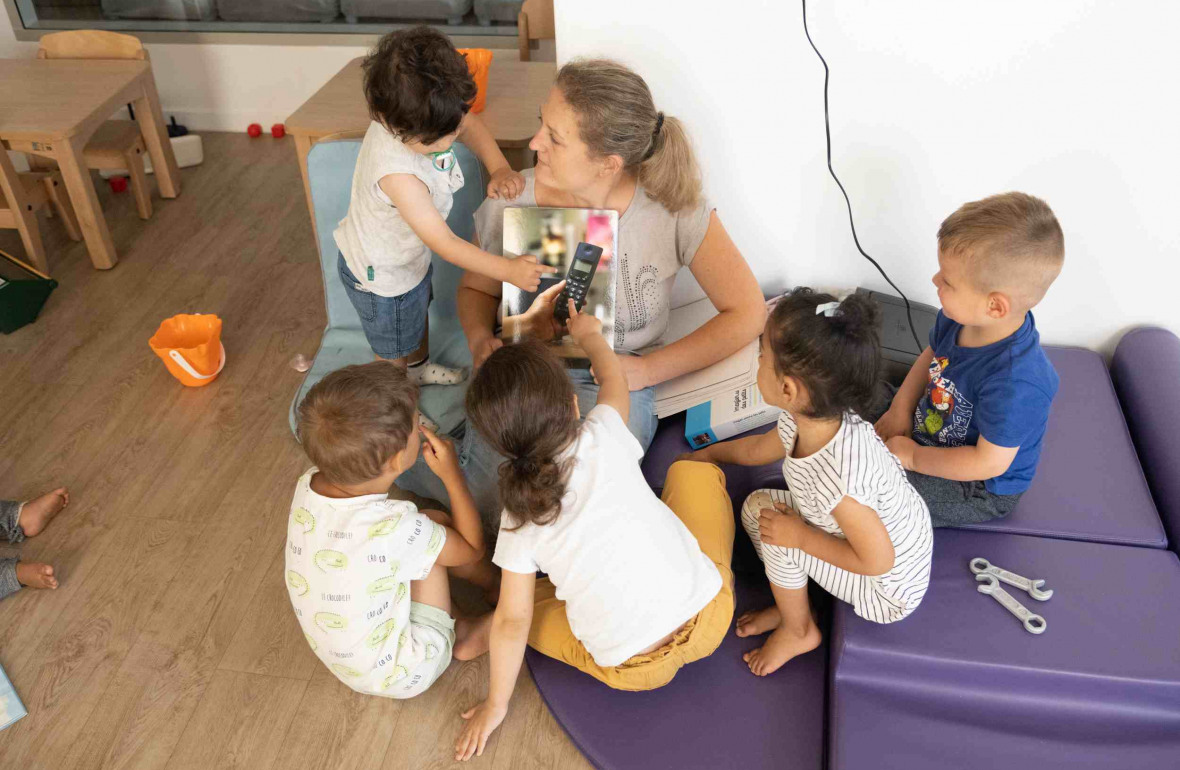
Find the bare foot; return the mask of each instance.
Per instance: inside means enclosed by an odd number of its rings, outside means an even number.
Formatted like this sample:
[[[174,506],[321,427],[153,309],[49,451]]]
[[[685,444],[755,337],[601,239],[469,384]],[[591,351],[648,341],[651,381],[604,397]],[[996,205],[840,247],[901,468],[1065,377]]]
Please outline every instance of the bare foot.
[[[745,637],[758,635],[777,629],[782,621],[781,613],[777,606],[773,604],[761,610],[749,611],[740,616],[738,620],[736,631],[737,637]]]
[[[773,632],[762,647],[747,653],[743,656],[753,674],[759,676],[766,676],[777,670],[792,658],[815,649],[822,642],[822,635],[818,627],[809,620],[807,629],[800,634],[781,626]]]
[[[16,566],[16,574],[18,582],[23,586],[41,589],[54,589],[58,588],[58,582],[54,574],[54,569],[51,565],[43,563],[36,563],[18,562]]]
[[[18,519],[18,523],[26,537],[33,537],[40,533],[54,516],[66,507],[69,502],[69,494],[66,488],[62,487],[28,502],[22,506]]]
[[[472,660],[488,652],[490,644],[490,635],[494,613],[489,612],[481,616],[472,619],[464,618],[456,618],[456,641],[453,652],[454,658],[463,661]]]

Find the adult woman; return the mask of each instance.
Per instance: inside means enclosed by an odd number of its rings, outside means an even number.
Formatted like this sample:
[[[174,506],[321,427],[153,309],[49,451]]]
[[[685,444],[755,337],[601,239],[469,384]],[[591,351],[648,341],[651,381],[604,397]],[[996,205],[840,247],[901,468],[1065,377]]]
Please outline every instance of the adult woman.
[[[765,322],[765,307],[757,281],[701,191],[700,172],[681,122],[656,110],[649,88],[640,76],[620,64],[605,60],[578,60],[563,66],[541,111],[542,126],[529,144],[537,154],[537,168],[525,172],[525,190],[516,200],[488,199],[476,213],[477,236],[482,249],[501,254],[503,211],[508,206],[570,207],[608,209],[619,211],[614,348],[621,356],[631,392],[629,428],[646,451],[656,426],[654,385],[722,360],[758,336]],[[495,332],[502,286],[491,280],[467,272],[458,290],[458,310],[476,368],[502,343]],[[676,273],[687,265],[719,314],[682,340],[657,350],[653,346],[667,327],[672,286]],[[500,457],[469,430],[461,453],[468,482],[491,532],[499,525],[495,488]],[[542,294],[525,314],[502,320],[506,330],[524,331],[546,340],[558,332],[552,311],[559,287]],[[590,372],[570,370],[584,415],[594,405],[598,389]]]

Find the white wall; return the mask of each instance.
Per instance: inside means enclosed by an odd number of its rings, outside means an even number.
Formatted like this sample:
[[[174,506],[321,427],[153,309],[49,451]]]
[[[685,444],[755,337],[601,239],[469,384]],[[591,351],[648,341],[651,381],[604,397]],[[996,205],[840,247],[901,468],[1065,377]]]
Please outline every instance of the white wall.
[[[905,3],[812,0],[807,9],[812,36],[834,72],[831,87],[834,164],[852,199],[861,243],[914,300],[937,302],[929,279],[936,268],[935,233],[941,220],[963,202],[1016,188],[1045,197],[1062,221],[1067,243],[1066,269],[1036,313],[1044,340],[1109,350],[1126,326],[1153,322],[1180,332],[1178,200],[1173,188],[1180,176],[1177,132],[1180,55],[1173,33],[1180,25],[1180,4],[997,0],[987,3],[911,0]],[[581,55],[606,55],[629,63],[648,80],[660,108],[685,120],[693,134],[709,190],[729,231],[768,290],[798,284],[888,288],[853,246],[842,198],[823,165],[822,67],[804,38],[799,1],[680,0],[671,14],[666,3],[557,0],[558,61]]]

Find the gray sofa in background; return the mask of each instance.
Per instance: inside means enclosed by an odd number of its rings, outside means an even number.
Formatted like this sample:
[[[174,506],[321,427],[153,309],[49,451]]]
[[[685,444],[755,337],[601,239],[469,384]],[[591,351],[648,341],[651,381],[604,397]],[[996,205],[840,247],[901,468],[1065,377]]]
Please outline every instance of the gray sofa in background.
[[[356,23],[359,18],[367,18],[387,20],[415,20],[420,19],[443,20],[452,25],[461,24],[466,14],[472,10],[472,0],[341,0],[342,11],[348,23]]]
[[[493,21],[512,23],[517,23],[523,0],[474,0],[474,10],[479,24],[483,26],[490,26]]]
[[[225,21],[246,22],[307,22],[311,21],[328,22],[336,20],[340,14],[339,0],[217,0],[217,10],[219,18]]]
[[[111,19],[150,19],[196,21],[210,21],[216,18],[216,8],[214,0],[101,0],[101,7],[104,18]]]

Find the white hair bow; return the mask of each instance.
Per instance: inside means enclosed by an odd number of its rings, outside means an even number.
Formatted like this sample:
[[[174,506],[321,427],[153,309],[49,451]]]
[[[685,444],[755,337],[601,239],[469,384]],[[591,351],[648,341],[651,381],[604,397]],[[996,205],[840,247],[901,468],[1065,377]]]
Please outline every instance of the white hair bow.
[[[833,317],[841,302],[836,301],[818,305],[816,308],[816,316],[821,314],[827,317]]]

